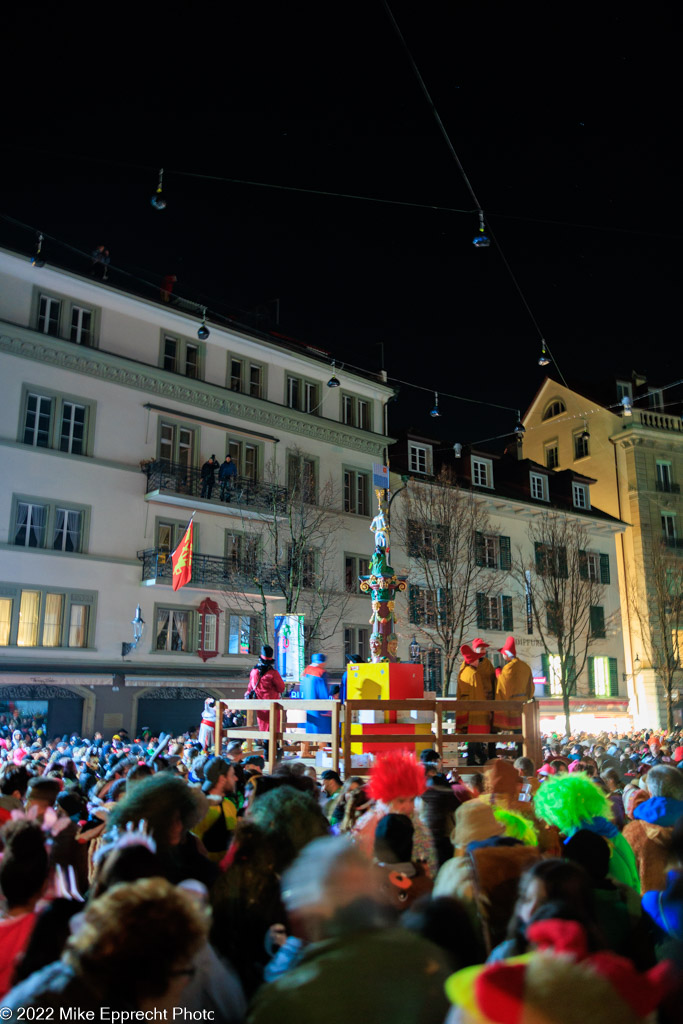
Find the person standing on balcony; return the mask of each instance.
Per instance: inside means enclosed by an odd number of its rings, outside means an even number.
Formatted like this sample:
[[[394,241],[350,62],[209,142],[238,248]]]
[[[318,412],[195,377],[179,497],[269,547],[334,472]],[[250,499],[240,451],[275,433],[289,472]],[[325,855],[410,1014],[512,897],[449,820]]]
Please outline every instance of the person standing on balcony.
[[[258,700],[277,700],[285,690],[285,682],[275,668],[273,648],[268,645],[263,645],[259,659],[256,665],[251,671],[246,696],[253,692]],[[270,711],[256,711],[259,731],[269,733]],[[268,740],[264,740],[264,745],[266,759],[268,755]],[[279,730],[280,722],[275,726]]]
[[[237,474],[237,467],[232,460],[230,455],[226,454],[224,462],[220,466],[218,474],[218,478],[220,485],[220,501],[231,502],[231,492],[236,480]]]
[[[202,482],[201,493],[201,498],[211,498],[212,492],[215,482],[215,473],[218,466],[216,457],[213,453],[209,460],[201,466],[201,478]]]

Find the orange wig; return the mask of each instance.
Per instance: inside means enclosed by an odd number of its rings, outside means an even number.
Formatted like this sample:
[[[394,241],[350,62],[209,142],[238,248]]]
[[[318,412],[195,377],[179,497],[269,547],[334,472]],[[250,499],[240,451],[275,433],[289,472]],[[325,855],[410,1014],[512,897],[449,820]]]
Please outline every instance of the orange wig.
[[[404,750],[396,750],[379,757],[373,767],[369,783],[367,788],[372,798],[390,804],[394,799],[416,797],[424,792],[426,783],[424,768],[412,752]]]

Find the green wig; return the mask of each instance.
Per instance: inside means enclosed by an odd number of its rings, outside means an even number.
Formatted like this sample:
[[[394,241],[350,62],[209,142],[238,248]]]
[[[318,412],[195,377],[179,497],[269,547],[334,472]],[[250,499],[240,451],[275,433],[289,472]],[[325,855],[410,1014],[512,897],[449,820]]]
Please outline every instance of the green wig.
[[[596,818],[603,818],[611,821],[613,817],[611,805],[607,797],[590,777],[578,772],[571,774],[561,774],[549,777],[536,794],[533,803],[535,815],[546,822],[557,827],[561,833],[567,836],[586,826]]]
[[[494,816],[498,822],[504,826],[505,830],[505,835],[509,838],[516,839],[529,846],[538,846],[538,837],[532,822],[522,815],[498,806],[492,807]]]

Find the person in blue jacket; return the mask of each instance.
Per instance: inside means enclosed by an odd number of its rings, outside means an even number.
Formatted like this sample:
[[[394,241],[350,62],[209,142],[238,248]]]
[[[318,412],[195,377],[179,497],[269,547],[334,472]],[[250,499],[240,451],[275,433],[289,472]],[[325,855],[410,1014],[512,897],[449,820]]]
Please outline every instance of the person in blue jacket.
[[[314,654],[300,681],[300,698],[310,700],[316,700],[331,699],[327,675],[325,668],[326,656],[322,654]],[[329,733],[331,728],[331,712],[321,711],[308,711],[306,717],[305,732],[310,733]]]

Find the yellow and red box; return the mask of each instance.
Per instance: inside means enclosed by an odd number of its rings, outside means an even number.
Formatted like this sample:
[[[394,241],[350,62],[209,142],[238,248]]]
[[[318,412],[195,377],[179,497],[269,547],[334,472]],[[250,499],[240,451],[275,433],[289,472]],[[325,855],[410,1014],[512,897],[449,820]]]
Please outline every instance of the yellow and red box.
[[[357,741],[351,743],[351,754],[384,754],[391,750],[414,750],[418,757],[422,750],[431,749],[434,741],[431,724],[427,723],[390,723],[375,723],[351,724],[351,736],[374,735],[424,735],[425,739],[415,744],[399,742],[379,743]]]
[[[347,664],[347,691],[346,695],[348,700],[399,700],[422,699],[424,695],[424,671],[421,665],[409,663],[367,663],[355,664]]]

